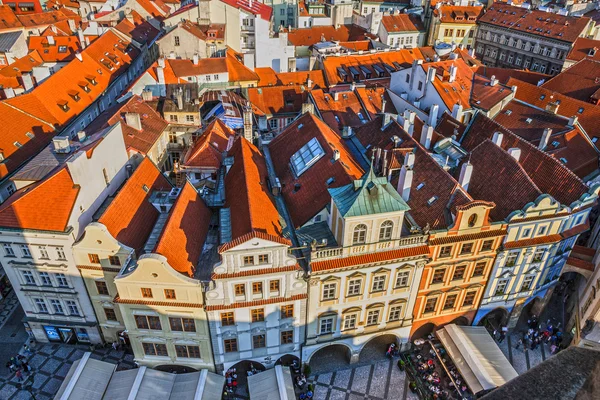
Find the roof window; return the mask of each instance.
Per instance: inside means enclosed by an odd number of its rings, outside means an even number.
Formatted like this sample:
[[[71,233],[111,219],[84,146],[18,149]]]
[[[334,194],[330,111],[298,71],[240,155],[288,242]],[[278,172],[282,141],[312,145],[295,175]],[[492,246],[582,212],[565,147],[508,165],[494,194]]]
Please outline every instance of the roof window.
[[[66,112],[69,111],[68,101],[64,100],[59,100],[57,103],[57,104],[62,110]]]
[[[97,82],[95,76],[91,75],[87,75],[86,77],[86,81],[87,79],[91,84],[95,86],[96,84],[97,86]]]
[[[528,124],[530,124],[532,121],[532,119],[530,118],[528,118],[524,121]]]
[[[75,90],[72,90],[68,91],[69,96],[75,100],[77,103],[80,99],[79,92]]]
[[[553,147],[558,147],[560,143],[557,141],[553,141],[552,144]]]
[[[28,138],[33,139],[35,136],[30,132],[26,132],[26,134],[25,134]]]
[[[438,200],[438,197],[436,196],[432,196],[429,200],[428,198],[427,204],[430,206],[436,201]]]
[[[20,148],[22,147],[22,144],[18,141],[16,141],[13,143],[15,147]]]
[[[583,113],[585,109],[582,107],[578,109],[578,113],[581,114]]]
[[[540,100],[544,100],[546,96],[544,95],[546,94],[542,94],[540,97]]]
[[[147,185],[145,183],[142,187],[142,188],[147,194],[149,191],[149,189]]]
[[[420,183],[418,186],[417,184],[416,190],[418,190],[422,189],[425,185],[425,183],[424,182]]]
[[[321,158],[326,154],[316,138],[312,138],[307,144],[303,146],[295,153],[291,156],[290,161],[291,166],[296,176],[299,176],[307,170]]]
[[[561,156],[560,161],[565,164],[567,163],[567,159],[563,157],[562,158]]]

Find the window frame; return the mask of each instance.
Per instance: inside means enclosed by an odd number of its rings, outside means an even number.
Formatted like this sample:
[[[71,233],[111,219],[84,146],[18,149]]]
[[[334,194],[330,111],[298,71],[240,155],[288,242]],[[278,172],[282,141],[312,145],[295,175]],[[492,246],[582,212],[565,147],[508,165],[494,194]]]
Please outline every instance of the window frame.
[[[251,318],[251,323],[265,322],[265,309],[263,308],[254,308],[250,310]]]

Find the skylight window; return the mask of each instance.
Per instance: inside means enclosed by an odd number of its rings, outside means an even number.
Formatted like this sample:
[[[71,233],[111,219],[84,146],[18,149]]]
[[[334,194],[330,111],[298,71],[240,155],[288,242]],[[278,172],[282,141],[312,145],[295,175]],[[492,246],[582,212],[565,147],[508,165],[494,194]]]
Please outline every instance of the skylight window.
[[[540,100],[544,100],[546,96],[543,94],[540,96]]]
[[[26,132],[26,136],[31,139],[33,139],[35,136],[30,132]]]
[[[592,137],[592,142],[595,143],[597,142],[598,138],[599,137],[594,137],[593,139]]]
[[[325,155],[325,152],[316,138],[312,138],[307,144],[303,146],[295,153],[291,156],[290,161],[291,166],[296,176],[299,176],[307,170],[311,166],[316,163],[319,159]]]
[[[578,109],[578,113],[581,114],[584,112],[584,108],[582,107]]]
[[[425,185],[425,183],[419,183],[421,184],[417,185],[416,190],[418,190],[422,189]]]
[[[436,196],[432,196],[427,202],[430,207],[436,200],[437,202],[438,197]]]
[[[22,147],[22,144],[20,142],[16,141],[15,140],[14,145],[15,147],[20,148]]]
[[[567,159],[565,158],[560,158],[560,161],[565,164],[567,163]]]
[[[529,124],[533,121],[532,120],[531,118],[527,118],[525,122],[528,124]]]
[[[553,141],[552,144],[554,147],[558,147],[560,143],[557,141]]]

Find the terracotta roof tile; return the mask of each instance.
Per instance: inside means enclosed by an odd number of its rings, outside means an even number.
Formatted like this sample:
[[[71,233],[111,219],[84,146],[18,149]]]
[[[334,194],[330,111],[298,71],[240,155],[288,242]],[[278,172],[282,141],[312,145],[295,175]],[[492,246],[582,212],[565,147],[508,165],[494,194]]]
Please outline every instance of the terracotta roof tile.
[[[575,40],[572,48],[567,55],[565,60],[574,61],[579,61],[585,58],[589,58],[600,62],[600,40],[589,39],[587,38],[580,37]]]
[[[344,126],[357,127],[368,121],[371,117],[369,113],[363,108],[360,100],[356,93],[352,91],[331,91],[327,93],[320,89],[316,89],[310,92],[315,105],[324,122],[339,134],[341,134]],[[334,100],[337,93],[338,99]]]
[[[312,272],[319,272],[350,267],[357,267],[370,264],[393,262],[406,258],[410,258],[429,255],[429,246],[423,245],[425,246],[420,246],[394,250],[354,256],[343,258],[339,258],[321,261],[317,261],[311,262],[310,266]]]
[[[474,86],[473,82],[474,78],[474,70],[467,65],[465,61],[461,59],[452,60],[424,63],[422,67],[426,75],[429,68],[436,68],[436,77],[433,82],[433,86],[443,101],[447,108],[451,110],[456,103],[461,104],[465,110],[471,108],[471,104],[470,100]],[[449,81],[451,67],[457,67],[456,78],[453,82]]]
[[[290,114],[294,116],[301,112],[303,103],[307,102],[308,98],[308,91],[299,85],[273,86],[255,88],[248,88],[248,100],[262,112],[266,115],[286,114]]]
[[[271,67],[266,67],[262,68],[255,68],[255,72],[259,78],[258,87],[267,86],[294,85],[304,85],[308,90],[307,82],[309,78],[312,82],[312,88],[326,88],[324,75],[322,70],[303,71],[276,73]]]
[[[106,226],[111,235],[120,242],[136,250],[139,254],[152,230],[159,214],[158,210],[149,202],[150,195],[157,190],[170,190],[172,186],[156,166],[148,158],[144,158],[132,175],[125,183],[99,219],[99,222]]]
[[[67,229],[69,220],[80,189],[73,181],[67,168],[64,166],[46,179],[22,188],[9,197],[0,207],[0,227],[63,232]]]
[[[247,0],[220,0],[224,3],[230,6],[258,16],[266,21],[270,21],[274,10],[270,7],[262,3],[257,1]]]
[[[504,249],[511,249],[536,246],[553,243],[560,242],[562,239],[561,235],[557,234],[552,235],[544,236],[528,239],[519,240],[519,241],[506,242],[502,245]]]
[[[584,270],[593,272],[595,269],[595,264],[592,262],[574,257],[573,258],[572,256],[567,258],[566,263],[567,264]]]
[[[14,11],[7,5],[0,5],[0,30],[17,30],[23,26],[21,22],[17,17]]]
[[[44,62],[64,62],[73,60],[77,51],[82,50],[77,36],[53,36],[54,44],[50,45],[49,42],[48,37],[38,36],[31,36],[28,40],[28,46],[30,51],[36,50],[39,54]]]
[[[33,67],[41,66],[43,62],[41,55],[37,51],[33,51],[28,54],[16,60],[10,65],[0,69],[0,75],[7,77],[11,77],[20,76],[24,73],[30,73],[33,71]]]
[[[256,307],[266,305],[293,301],[306,299],[308,297],[306,293],[302,293],[304,294],[300,294],[288,297],[281,297],[271,298],[263,300],[257,300],[245,302],[238,302],[230,304],[218,305],[208,305],[205,307],[206,311],[216,311],[229,309],[240,308]]]
[[[434,14],[440,19],[442,23],[472,24],[477,23],[477,19],[483,12],[483,6],[464,6],[442,5],[434,10]]]
[[[512,95],[512,90],[510,88],[498,83],[493,86],[492,87],[490,78],[485,77],[474,73],[473,77],[471,98],[470,99],[471,106],[487,111],[489,111],[508,97]]]
[[[572,237],[580,234],[587,231],[590,227],[588,222],[584,224],[580,224],[573,227],[565,231],[564,231],[560,234],[563,239]]]
[[[122,268],[115,268],[99,266],[83,265],[77,265],[78,270],[87,270],[104,271],[108,272],[119,273],[121,269]]]
[[[446,244],[466,241],[470,241],[489,238],[506,235],[507,231],[503,229],[499,229],[495,230],[484,231],[479,233],[463,235],[453,236],[449,236],[431,239],[429,241],[429,246],[434,246]]]
[[[262,276],[270,274],[277,274],[286,272],[297,271],[302,271],[301,267],[297,264],[296,265],[279,267],[273,268],[267,268],[248,270],[235,273],[212,274],[211,279],[215,280],[220,279],[228,279],[241,277],[258,276]]]
[[[378,114],[383,112],[395,114],[397,112],[387,92],[387,87],[389,83],[388,81],[384,86],[370,87],[357,87],[355,91],[356,95],[359,97],[364,107],[369,113],[372,119]],[[385,109],[382,110],[383,103],[382,99],[385,100]]]
[[[166,60],[172,69],[175,76],[182,78],[200,75],[223,73],[228,72],[228,68],[226,58],[220,57],[222,58],[206,58],[198,60],[198,64],[194,64],[193,60],[189,59],[170,59]]]
[[[575,245],[574,244],[572,253],[577,254],[585,255],[586,256],[591,257],[595,256],[596,253],[596,249],[583,246],[579,245]]]
[[[126,304],[145,305],[149,306],[170,307],[196,308],[204,308],[204,305],[201,303],[189,303],[173,301],[152,301],[132,299],[124,299],[119,296],[116,296],[113,301],[119,304]]]
[[[144,19],[139,13],[133,10],[127,15],[127,17],[120,21],[114,28],[115,29],[138,43],[144,44],[153,41],[162,33],[149,22]]]
[[[510,78],[516,79],[535,85],[542,80],[548,80],[552,76],[527,70],[519,70],[495,67],[490,67],[483,65],[477,68],[476,73],[483,76],[490,78],[493,76],[501,83],[511,86],[508,82]]]
[[[29,28],[39,26],[51,25],[61,21],[71,20],[75,21],[77,25],[81,23],[81,17],[77,14],[69,9],[63,8],[64,9],[48,11],[42,13],[19,15],[17,17],[21,23],[25,28]]]
[[[384,15],[381,20],[381,23],[386,31],[386,32],[390,33],[409,32],[414,32],[425,31],[423,24],[418,16],[414,14],[394,14],[392,15]]]
[[[342,47],[351,51],[357,52],[360,51],[368,51],[372,49],[372,45],[371,40],[361,40],[359,41],[340,41],[339,44]]]
[[[586,102],[592,102],[596,104],[600,101],[600,61],[588,59],[583,59],[543,84],[542,87],[549,90],[561,93],[567,96]]]
[[[258,75],[252,70],[244,65],[243,61],[242,56],[238,54],[234,51],[228,47],[226,55],[227,70],[229,74],[229,82],[241,82],[258,81]]]
[[[186,154],[183,160],[183,166],[188,167],[202,167],[218,169],[221,165],[222,157],[222,153],[228,149],[228,144],[231,137],[233,139],[235,133],[218,118],[215,118],[206,128],[200,137],[195,141]]]
[[[306,113],[289,126],[269,144],[269,148],[276,173],[282,185],[282,193],[293,221],[296,227],[302,226],[330,203],[330,197],[327,191],[327,187],[338,187],[346,185],[362,177],[365,172],[360,165],[353,157],[346,145],[336,133],[320,119],[310,113]],[[323,156],[298,177],[294,173],[290,166],[290,158],[313,138],[318,141],[324,152]],[[339,160],[332,162],[334,150],[338,150],[340,154]],[[333,179],[333,183],[327,184],[329,179]]]
[[[197,265],[208,233],[211,217],[211,212],[190,182],[187,181],[172,207],[160,237],[153,251],[166,257],[170,266],[180,273],[193,277]]]
[[[344,42],[362,40],[370,37],[369,33],[365,30],[357,25],[342,25],[337,28],[333,26],[315,26],[308,28],[291,29],[288,33],[288,41],[295,46],[310,46],[323,41],[340,41]]]

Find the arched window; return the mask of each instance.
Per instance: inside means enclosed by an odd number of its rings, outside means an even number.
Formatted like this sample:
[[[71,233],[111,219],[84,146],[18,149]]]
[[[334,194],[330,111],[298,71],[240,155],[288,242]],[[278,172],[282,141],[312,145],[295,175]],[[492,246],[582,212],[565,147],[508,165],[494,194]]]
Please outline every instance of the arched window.
[[[473,214],[469,217],[468,222],[468,226],[471,227],[475,226],[476,223],[478,218],[477,215],[478,214]]]
[[[353,243],[354,245],[359,244],[363,244],[366,242],[366,238],[367,226],[363,224],[359,224],[354,228],[353,239]]]
[[[388,240],[391,240],[392,236],[393,224],[393,222],[389,220],[382,222],[380,229],[379,238],[380,241]]]

